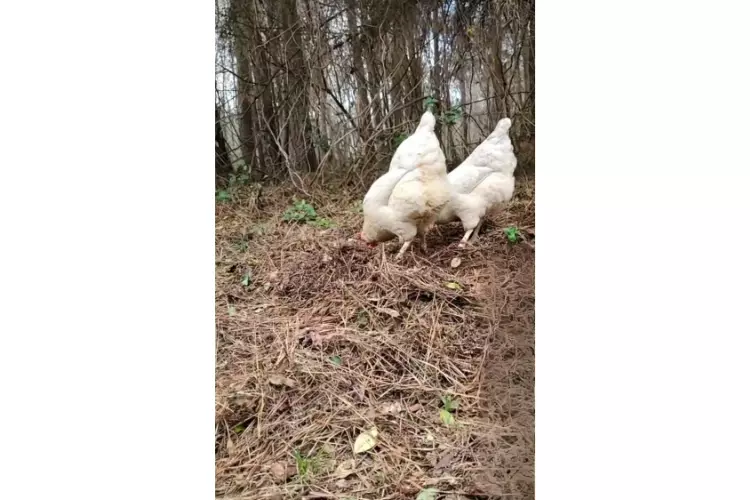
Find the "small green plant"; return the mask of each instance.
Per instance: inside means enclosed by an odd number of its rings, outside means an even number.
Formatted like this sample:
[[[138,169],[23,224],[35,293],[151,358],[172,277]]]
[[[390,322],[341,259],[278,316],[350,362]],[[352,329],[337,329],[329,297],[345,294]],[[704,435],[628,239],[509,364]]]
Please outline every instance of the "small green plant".
[[[444,395],[446,396],[441,396],[441,400],[443,407],[439,412],[441,421],[448,427],[455,425],[455,417],[453,413],[458,407],[458,402],[449,395]]]
[[[455,400],[449,395],[445,395],[440,398],[443,405],[443,408],[450,412],[455,411],[459,407],[459,403]]]
[[[309,476],[320,471],[327,454],[321,450],[321,451],[316,454],[307,456],[298,450],[294,450],[292,455],[295,461],[298,477],[303,481],[307,480]]]
[[[293,222],[304,223],[317,219],[317,214],[315,208],[305,200],[301,200],[295,202],[292,206],[287,208],[283,214],[282,219],[287,222]]]
[[[463,110],[460,106],[456,105],[451,108],[440,116],[441,122],[446,125],[451,126],[456,124],[463,114]]]
[[[283,220],[290,223],[305,223],[323,229],[334,227],[333,221],[324,217],[319,217],[314,207],[305,200],[295,201],[294,204],[286,209],[282,217]]]
[[[437,108],[438,100],[432,96],[430,96],[425,99],[424,109],[427,110],[432,111],[430,112],[435,113]]]
[[[333,364],[337,366],[341,366],[342,362],[342,360],[341,356],[338,355],[334,355],[329,358],[332,364]]]
[[[250,286],[252,282],[252,277],[250,272],[248,270],[248,272],[244,274],[241,280],[241,284],[246,288]]]
[[[510,243],[515,243],[518,241],[519,233],[517,228],[513,226],[507,228],[506,229],[505,227],[504,232],[507,238]]]
[[[230,174],[229,179],[229,185],[232,187],[244,185],[248,183],[250,178],[248,173],[244,172],[242,172],[235,174]]]
[[[225,203],[230,202],[232,198],[229,192],[225,190],[218,190],[216,193],[216,201],[218,202]]]
[[[246,426],[242,424],[239,424],[233,427],[233,431],[237,434],[241,434],[246,428]]]
[[[327,229],[333,227],[334,225],[333,223],[330,219],[323,217],[319,218],[316,218],[316,219],[309,222],[312,225],[323,229]]]

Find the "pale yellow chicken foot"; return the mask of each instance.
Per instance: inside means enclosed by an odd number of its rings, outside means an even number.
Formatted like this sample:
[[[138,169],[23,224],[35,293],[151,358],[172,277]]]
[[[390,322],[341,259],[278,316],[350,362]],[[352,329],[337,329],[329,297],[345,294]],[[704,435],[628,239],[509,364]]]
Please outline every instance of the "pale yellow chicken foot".
[[[395,258],[395,260],[400,260],[410,245],[412,241],[406,241],[402,246]]]
[[[463,248],[465,247],[470,236],[474,230],[470,228],[465,234],[461,240],[458,245],[458,248]]]

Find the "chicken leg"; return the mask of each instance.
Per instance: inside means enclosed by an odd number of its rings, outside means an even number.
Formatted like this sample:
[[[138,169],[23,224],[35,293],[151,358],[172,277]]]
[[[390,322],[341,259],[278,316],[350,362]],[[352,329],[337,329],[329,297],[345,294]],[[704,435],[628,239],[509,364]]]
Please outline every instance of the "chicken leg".
[[[460,241],[458,245],[458,248],[463,248],[465,247],[467,242],[473,231],[473,229],[467,230],[463,237]]]
[[[473,233],[470,239],[471,243],[475,243],[478,238],[479,233],[484,221],[482,217],[479,221],[479,222],[475,228],[474,227]]]
[[[400,260],[412,242],[411,240],[407,240],[409,241],[405,241],[395,258],[396,261]]]

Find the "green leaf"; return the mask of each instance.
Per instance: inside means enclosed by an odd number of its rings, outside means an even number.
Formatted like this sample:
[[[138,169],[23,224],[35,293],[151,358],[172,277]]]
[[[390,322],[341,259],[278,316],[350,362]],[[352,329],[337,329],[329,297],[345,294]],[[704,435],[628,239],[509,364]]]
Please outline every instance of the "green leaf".
[[[429,487],[431,488],[426,488],[420,491],[415,500],[435,500],[438,494],[438,490],[435,488]]]
[[[447,426],[451,426],[455,425],[455,419],[454,415],[445,409],[440,409],[440,418],[443,423]]]
[[[342,362],[342,358],[340,356],[336,355],[334,355],[329,358],[332,363],[337,366],[341,366]]]
[[[454,400],[450,395],[445,395],[447,396],[441,396],[441,400],[443,404],[444,409],[450,412],[455,411],[459,406],[458,401]]]
[[[216,200],[220,202],[226,202],[231,201],[231,196],[228,192],[224,190],[221,190],[216,193]]]
[[[516,227],[511,226],[511,227],[506,228],[505,227],[504,232],[508,240],[512,243],[516,243],[518,239],[518,231]]]
[[[250,272],[248,272],[244,274],[241,281],[241,284],[246,287],[250,286],[252,280],[250,274]]]
[[[461,290],[462,288],[462,286],[458,283],[454,281],[450,281],[452,282],[447,282],[445,283],[445,287],[450,289],[453,290]]]
[[[240,434],[246,429],[245,425],[241,424],[239,424],[234,427],[233,426],[233,430],[236,434]]]

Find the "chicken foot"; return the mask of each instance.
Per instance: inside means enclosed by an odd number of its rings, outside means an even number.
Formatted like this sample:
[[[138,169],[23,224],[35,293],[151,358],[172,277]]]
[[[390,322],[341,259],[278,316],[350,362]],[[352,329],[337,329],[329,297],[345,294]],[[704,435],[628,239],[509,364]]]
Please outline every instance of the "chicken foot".
[[[474,230],[475,229],[468,229],[470,230],[466,231],[463,237],[459,243],[458,246],[459,248],[463,248],[465,247],[468,240]]]
[[[464,248],[469,240],[473,244],[478,238],[479,232],[485,219],[480,219],[477,225],[472,229],[467,230],[459,243],[458,248]]]
[[[413,241],[409,240],[405,242],[404,243],[395,258],[395,260],[400,260],[412,242]]]
[[[473,233],[470,239],[470,240],[473,244],[478,238],[479,233],[484,221],[482,217],[479,221],[479,222],[475,228],[474,227]]]

